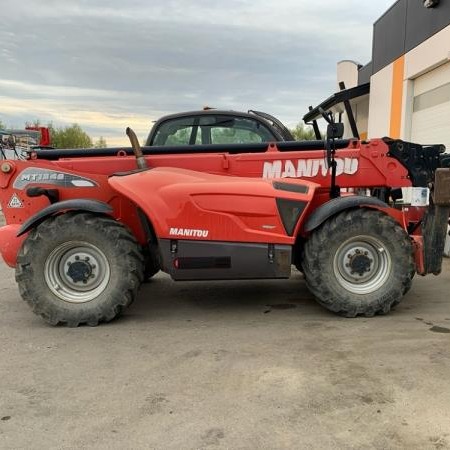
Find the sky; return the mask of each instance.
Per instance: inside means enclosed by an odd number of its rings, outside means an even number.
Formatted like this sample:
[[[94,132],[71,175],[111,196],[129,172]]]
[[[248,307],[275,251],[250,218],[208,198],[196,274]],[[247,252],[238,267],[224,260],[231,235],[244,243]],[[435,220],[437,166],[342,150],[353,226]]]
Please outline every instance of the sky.
[[[274,115],[290,127],[299,122],[309,105],[316,105],[336,90],[336,63],[346,58],[365,64],[371,60],[372,24],[393,4],[393,0],[109,0],[2,0],[0,28],[0,121],[9,126],[22,128],[24,123],[36,120],[62,127],[76,122],[95,140],[103,135],[109,146],[126,144],[125,128],[130,125],[137,133],[141,141],[146,137],[153,121],[165,114],[200,109],[205,106],[242,111],[250,109],[261,110]]]

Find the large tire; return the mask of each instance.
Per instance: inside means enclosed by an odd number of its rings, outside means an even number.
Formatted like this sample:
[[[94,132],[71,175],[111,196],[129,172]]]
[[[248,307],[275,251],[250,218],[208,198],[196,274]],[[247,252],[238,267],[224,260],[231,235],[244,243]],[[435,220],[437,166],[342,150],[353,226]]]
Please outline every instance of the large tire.
[[[321,227],[314,231],[304,247],[302,267],[308,287],[322,306],[340,315],[347,317],[354,317],[361,315],[368,317],[389,312],[391,308],[399,303],[405,293],[409,290],[415,270],[412,245],[409,237],[394,219],[381,212],[368,209],[358,209],[343,212],[326,221]]]
[[[122,225],[113,219],[88,213],[67,213],[46,220],[30,233],[20,250],[16,268],[16,278],[22,298],[31,306],[34,312],[53,325],[62,324],[74,327],[84,323],[94,327],[101,322],[108,322],[120,314],[135,298],[143,278],[144,262],[140,247],[132,234]]]

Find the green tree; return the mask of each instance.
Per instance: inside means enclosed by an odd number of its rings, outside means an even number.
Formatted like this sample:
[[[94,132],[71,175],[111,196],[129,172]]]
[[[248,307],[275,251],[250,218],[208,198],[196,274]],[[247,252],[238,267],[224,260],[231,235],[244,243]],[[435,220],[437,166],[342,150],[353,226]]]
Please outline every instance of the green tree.
[[[43,126],[41,121],[38,119],[33,120],[35,121],[29,122],[28,121],[25,123],[25,127],[39,127]]]
[[[0,130],[2,130],[6,129],[6,125],[0,120]]]
[[[51,123],[48,126],[50,130],[52,146],[58,148],[88,148],[93,146],[92,140],[89,136],[78,124],[74,124],[70,126],[62,127],[55,128]]]
[[[107,147],[107,143],[103,136],[99,136],[101,137],[94,143],[94,147],[97,148],[105,148]]]
[[[315,135],[314,131],[312,127],[305,127],[305,125],[301,122],[300,121],[295,128],[290,130],[292,134],[297,141],[309,140],[313,140],[317,139]],[[323,135],[321,133],[322,137],[323,139]]]
[[[211,139],[214,144],[228,144],[251,143],[257,143],[261,142],[261,138],[259,134],[251,130],[247,130],[238,128],[225,128],[216,127],[211,130]]]

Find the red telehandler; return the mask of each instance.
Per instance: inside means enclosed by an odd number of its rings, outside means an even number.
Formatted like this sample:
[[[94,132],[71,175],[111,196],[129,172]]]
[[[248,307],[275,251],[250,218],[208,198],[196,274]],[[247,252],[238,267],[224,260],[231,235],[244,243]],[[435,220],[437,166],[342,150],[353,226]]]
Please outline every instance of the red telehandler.
[[[259,144],[210,145],[193,143],[182,147],[140,147],[133,132],[127,129],[133,147],[94,151],[34,150],[25,161],[2,161],[0,175],[0,201],[8,224],[0,229],[0,250],[6,263],[16,269],[16,278],[22,298],[50,324],[93,325],[113,319],[133,301],[143,280],[162,270],[176,280],[195,280],[289,278],[292,263],[303,272],[308,286],[321,305],[345,317],[368,316],[388,313],[410,288],[413,275],[440,274],[450,206],[450,171],[443,146],[425,146],[386,138],[367,141],[341,139],[342,126],[333,122],[331,114],[323,113],[329,122],[326,141],[295,142],[289,140]],[[412,187],[424,194],[421,203],[406,205],[398,201],[403,187]]]

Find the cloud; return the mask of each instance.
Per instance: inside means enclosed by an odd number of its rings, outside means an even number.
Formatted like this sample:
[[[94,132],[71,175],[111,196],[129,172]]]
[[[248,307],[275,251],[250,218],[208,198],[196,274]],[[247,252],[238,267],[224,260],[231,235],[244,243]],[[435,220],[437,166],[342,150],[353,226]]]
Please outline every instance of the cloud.
[[[0,120],[18,126],[25,121],[37,118],[57,124],[78,123],[95,137],[103,134],[110,145],[125,142],[120,136],[125,125],[135,126],[144,138],[150,122],[163,114],[199,108],[205,104],[222,108],[267,110],[290,125],[298,122],[310,104],[316,104],[335,90],[336,62],[341,59],[355,59],[366,63],[370,58],[372,24],[392,2],[386,0],[375,2],[320,0],[314,2],[294,0],[261,0],[257,2],[245,0],[180,0],[128,1],[80,0],[71,2],[26,0],[7,0],[2,9],[3,27],[0,31],[0,56],[4,62],[0,76]]]

